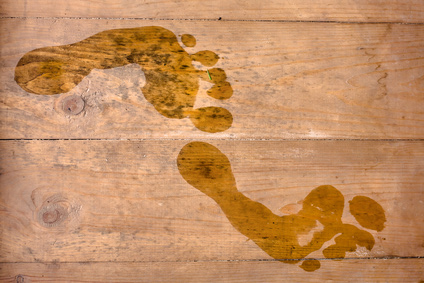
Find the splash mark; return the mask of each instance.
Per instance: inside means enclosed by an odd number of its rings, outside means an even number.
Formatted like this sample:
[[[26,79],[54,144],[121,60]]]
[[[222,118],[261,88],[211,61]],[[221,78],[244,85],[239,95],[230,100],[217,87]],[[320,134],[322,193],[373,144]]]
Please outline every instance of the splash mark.
[[[228,158],[214,146],[203,142],[191,142],[183,147],[178,156],[177,163],[180,174],[188,183],[214,200],[221,208],[232,225],[241,233],[253,241],[263,250],[272,257],[286,263],[296,263],[311,253],[320,249],[327,242],[334,238],[335,244],[329,246],[322,251],[326,258],[337,259],[345,258],[346,252],[353,252],[360,246],[371,250],[375,243],[373,236],[367,231],[359,229],[353,225],[342,223],[341,219],[344,208],[344,197],[337,189],[329,185],[320,186],[311,191],[304,200],[302,209],[296,214],[279,216],[260,203],[250,199],[237,190],[236,184]],[[381,231],[384,227],[385,217],[382,207],[374,201],[366,197],[357,196],[350,203],[350,211],[365,228]],[[298,235],[307,233],[317,226],[317,221],[322,224],[323,230],[314,233],[311,241],[305,245],[299,245]],[[314,260],[303,260],[300,267],[307,271],[314,271],[320,268],[320,261]]]
[[[229,99],[233,92],[231,85],[227,82],[225,71],[219,68],[209,69],[214,78],[210,81],[208,75],[203,71],[197,69],[192,65],[192,61],[197,61],[208,67],[214,66],[219,61],[219,56],[214,52],[206,50],[190,55],[181,47],[174,33],[164,28],[155,26],[109,30],[98,33],[79,42],[67,45],[47,47],[36,49],[25,54],[18,63],[15,70],[15,80],[21,88],[30,93],[45,95],[65,93],[71,90],[76,86],[94,69],[108,69],[123,66],[134,63],[140,65],[145,74],[146,83],[141,89],[146,99],[154,106],[157,111],[165,117],[179,119],[190,117],[198,129],[211,133],[224,131],[231,127],[233,119],[231,113],[220,107],[209,107],[193,109],[195,101],[199,88],[199,78],[214,84],[207,93],[212,97],[218,99]],[[181,40],[185,46],[192,47],[196,45],[196,40],[193,35],[183,34]]]

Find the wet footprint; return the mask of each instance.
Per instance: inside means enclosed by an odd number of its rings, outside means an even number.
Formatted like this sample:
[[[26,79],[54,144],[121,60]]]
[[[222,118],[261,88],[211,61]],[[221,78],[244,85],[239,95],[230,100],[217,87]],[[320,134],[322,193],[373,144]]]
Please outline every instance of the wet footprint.
[[[193,109],[195,101],[199,88],[199,78],[213,83],[211,89],[207,92],[209,96],[221,100],[230,98],[233,92],[230,84],[227,80],[224,70],[217,68],[211,69],[207,72],[196,69],[191,62],[196,61],[208,67],[214,66],[219,59],[218,55],[211,51],[206,50],[190,55],[181,47],[174,33],[162,27],[151,26],[136,28],[108,30],[99,33],[73,44],[36,49],[25,54],[18,63],[15,70],[15,80],[21,88],[30,93],[49,95],[68,92],[81,82],[93,69],[108,69],[133,64],[140,65],[145,74],[146,83],[141,89],[145,97],[161,115],[170,118],[180,119],[188,117],[199,130],[212,133],[226,131],[232,124],[233,118],[229,111],[220,107],[208,107]],[[196,40],[192,35],[184,34],[181,39],[185,46],[192,47],[196,45]]]
[[[320,261],[313,259],[304,259],[307,255],[322,248],[324,244],[334,238],[335,244],[331,245],[323,250],[324,257],[332,259],[339,259],[344,258],[347,252],[353,252],[360,246],[371,250],[375,243],[373,236],[368,232],[349,224],[344,224],[341,219],[344,209],[344,197],[337,189],[329,185],[320,186],[311,191],[304,200],[302,209],[296,214],[281,216],[276,215],[263,205],[250,199],[237,190],[235,181],[228,158],[217,148],[207,143],[201,142],[191,142],[183,147],[178,156],[177,163],[180,174],[191,185],[214,200],[220,207],[232,225],[241,233],[253,241],[263,250],[272,257],[286,263],[298,263],[301,259],[300,267],[307,271],[313,271],[320,268]],[[369,229],[380,231],[384,228],[385,216],[383,208],[376,201],[364,196],[357,196],[350,203],[350,211],[355,217],[359,224]],[[298,236],[309,232],[317,226],[317,222],[322,223],[323,229],[314,233],[311,241],[305,245],[299,245]]]

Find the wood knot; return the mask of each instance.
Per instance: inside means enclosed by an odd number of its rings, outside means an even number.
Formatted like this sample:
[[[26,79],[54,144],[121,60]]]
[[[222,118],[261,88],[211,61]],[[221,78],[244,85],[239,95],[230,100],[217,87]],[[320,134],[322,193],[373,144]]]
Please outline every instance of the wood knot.
[[[42,215],[43,222],[46,224],[50,224],[51,225],[61,223],[66,216],[66,212],[64,211],[63,207],[59,206],[51,206],[49,207],[45,207],[44,210],[45,210]]]
[[[75,230],[79,227],[80,219],[80,213],[82,209],[82,206],[78,198],[74,195],[59,193],[52,194],[52,188],[37,188],[31,193],[31,198],[35,207],[33,216],[38,225],[48,229],[52,232],[65,233]]]
[[[31,281],[27,280],[25,276],[19,274],[19,276],[18,274],[15,278],[15,282],[18,283],[22,283],[29,282]]]
[[[44,200],[41,204],[39,208],[36,213],[37,221],[43,226],[49,228],[62,226],[66,226],[64,222],[68,222],[68,218],[72,218],[73,211],[75,211],[75,207],[71,204],[67,198],[60,194],[56,194]]]
[[[68,214],[67,209],[64,204],[60,203],[48,203],[45,206],[41,207],[38,213],[38,219],[40,224],[46,227],[54,227],[60,225],[63,221],[67,219]]]
[[[64,98],[62,102],[62,109],[66,114],[71,115],[77,115],[82,112],[85,106],[85,102],[84,101],[80,96],[76,95],[72,95]]]

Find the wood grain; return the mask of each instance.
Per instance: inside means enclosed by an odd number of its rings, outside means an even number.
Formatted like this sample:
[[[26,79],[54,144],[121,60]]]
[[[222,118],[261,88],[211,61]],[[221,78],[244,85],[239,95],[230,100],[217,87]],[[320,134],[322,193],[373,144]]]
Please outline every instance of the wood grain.
[[[390,282],[419,282],[424,278],[423,259],[397,259],[385,260],[371,259],[369,260],[359,260],[325,261],[325,268],[312,273],[308,273],[277,262],[165,262],[87,263],[18,263],[0,264],[0,281],[5,282],[146,282],[275,282]]]
[[[281,1],[277,0],[267,0],[263,1],[249,0],[226,1],[220,0],[207,2],[200,0],[184,0],[162,1],[148,0],[144,1],[112,0],[103,1],[85,0],[66,1],[62,0],[55,1],[43,0],[34,1],[16,0],[3,0],[0,4],[0,16],[7,17],[77,17],[110,18],[192,19],[255,20],[307,21],[393,22],[414,23],[423,23],[424,17],[424,3],[419,0],[397,0],[375,1],[359,0],[354,2],[345,0],[340,1],[332,0],[317,1],[309,0]],[[55,9],[48,9],[54,4]]]
[[[420,139],[424,133],[423,90],[424,74],[424,25],[362,24],[227,22],[147,21],[136,20],[118,21],[111,20],[8,19],[0,21],[1,32],[0,91],[1,95],[0,114],[0,136],[6,139],[43,139],[68,138],[79,139],[190,138],[291,139],[340,138],[347,139]],[[160,25],[179,35],[190,33],[198,39],[196,47],[186,49],[191,53],[206,49],[217,53],[221,58],[216,66],[225,70],[235,93],[229,100],[220,101],[207,96],[205,91],[211,86],[206,81],[201,84],[195,107],[220,106],[230,111],[234,119],[232,127],[225,132],[216,134],[203,133],[195,128],[189,119],[169,119],[162,116],[143,97],[140,88],[145,83],[143,73],[136,64],[108,70],[94,70],[75,88],[66,94],[49,96],[30,94],[22,90],[14,80],[14,68],[24,54],[36,48],[73,43],[99,32],[110,29],[146,26]],[[59,107],[67,95],[80,95],[85,101],[85,108],[79,115],[69,115]]]
[[[324,282],[422,282],[424,278],[424,141],[424,2],[420,0],[351,1],[273,0],[204,1],[196,0],[153,1],[111,0],[100,1],[2,0],[0,4],[0,282]],[[211,86],[205,74],[207,68],[195,63],[203,75],[194,108],[222,107],[232,113],[232,127],[226,131],[212,134],[199,131],[188,118],[178,119],[159,114],[140,91],[149,75],[136,64],[105,70],[95,69],[76,87],[64,94],[38,95],[24,91],[15,81],[15,68],[22,57],[36,48],[72,44],[105,30],[158,26],[174,31],[180,44],[190,54],[207,49],[219,55],[217,67],[225,70],[230,86],[226,101],[206,95]],[[300,262],[289,264],[274,260],[271,249],[260,245],[273,240],[259,240],[242,225],[247,214],[234,215],[218,199],[218,193],[205,195],[195,180],[177,161],[194,155],[181,155],[180,150],[189,143],[199,140],[208,143],[228,157],[236,183],[237,198],[227,200],[249,200],[278,216],[299,215],[313,189],[323,185],[334,186],[344,197],[343,225],[349,224],[368,232],[375,243],[370,250],[359,247],[342,259],[326,258],[325,249],[337,244],[338,235],[308,255],[306,262],[320,262],[321,269],[305,273]],[[386,221],[364,226],[360,208],[353,216],[349,208],[358,196],[375,201],[383,210]],[[96,50],[83,43],[81,50],[69,47],[73,56],[65,57],[58,53],[59,63],[72,64],[74,55],[89,62]],[[300,245],[307,245],[324,226],[297,237]],[[120,62],[136,62],[121,54]],[[103,45],[101,39],[93,45]],[[113,57],[116,53],[104,51]]]
[[[187,183],[178,172],[176,157],[186,141],[35,141],[0,141],[1,166],[0,187],[0,221],[1,233],[0,262],[76,262],[111,261],[126,262],[246,260],[272,259],[255,244],[237,231],[214,201]],[[302,201],[311,190],[320,185],[331,184],[344,195],[346,207],[349,200],[358,195],[371,197],[383,207],[387,221],[382,232],[369,231],[375,239],[375,246],[371,251],[360,249],[346,255],[350,258],[384,257],[388,256],[415,257],[424,255],[423,194],[424,142],[350,141],[299,141],[295,142],[249,141],[207,141],[221,150],[230,160],[239,191],[251,199],[261,203],[278,215],[294,214],[300,209]],[[360,227],[353,216],[345,209],[342,221]],[[321,250],[310,254],[308,258],[323,258]],[[309,234],[301,240],[308,244]]]

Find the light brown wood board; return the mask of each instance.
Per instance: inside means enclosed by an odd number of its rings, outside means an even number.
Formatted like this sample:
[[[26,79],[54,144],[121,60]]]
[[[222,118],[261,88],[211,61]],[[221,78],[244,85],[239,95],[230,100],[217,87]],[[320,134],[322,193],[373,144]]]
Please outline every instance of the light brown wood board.
[[[363,260],[352,259],[339,262],[331,261],[324,262],[326,267],[312,273],[300,272],[289,265],[284,265],[278,262],[161,262],[91,263],[12,263],[0,264],[0,281],[5,282],[127,282],[268,282],[409,282],[421,282],[423,277],[423,270],[422,259],[399,259],[381,260],[369,259],[365,265]],[[74,274],[79,274],[78,279]]]
[[[339,21],[362,22],[386,22],[423,23],[424,13],[424,3],[419,0],[396,0],[374,1],[361,0],[353,1],[341,0],[343,1],[329,0],[320,1],[306,0],[285,1],[277,0],[267,0],[263,1],[251,0],[226,1],[222,0],[213,1],[191,0],[160,1],[152,0],[143,1],[113,0],[102,1],[88,0],[79,0],[71,1],[59,0],[55,1],[47,0],[37,1],[15,0],[2,0],[0,4],[0,16],[7,17],[47,17],[126,18],[177,19],[240,20],[304,21]]]
[[[364,1],[181,1],[15,1],[5,0],[0,3],[0,140],[0,227],[0,282],[210,282],[422,282],[424,278],[423,260],[424,252],[423,131],[424,55],[424,3],[418,0]],[[70,93],[47,96],[24,92],[14,79],[15,68],[22,56],[35,49],[74,43],[106,30],[160,25],[174,33],[182,46],[181,34],[192,34],[197,40],[197,46],[184,49],[191,54],[203,50],[214,51],[220,58],[217,67],[224,69],[234,91],[231,99],[220,101],[205,95],[211,84],[202,81],[195,107],[220,106],[230,111],[234,119],[232,128],[220,133],[205,133],[195,128],[189,119],[170,119],[160,115],[144,97],[140,89],[147,83],[142,69],[135,65],[106,70],[95,69]],[[314,189],[321,185],[333,185],[344,197],[343,223],[368,231],[376,241],[371,250],[360,247],[343,258],[326,258],[325,251],[337,241],[336,237],[295,265],[281,262],[269,255],[237,227],[222,205],[186,182],[187,177],[180,174],[180,150],[199,140],[214,146],[229,159],[238,191],[257,204],[263,205],[277,216],[295,215],[301,211]],[[366,227],[348,209],[358,195],[373,199],[384,211],[386,221],[381,232]],[[64,102],[73,95],[81,96],[85,104],[80,114],[68,113]],[[299,264],[319,259],[322,268],[306,273]],[[300,242],[307,244],[322,227],[298,236]]]
[[[424,46],[424,25],[374,24],[292,23],[176,21],[31,19],[2,19],[1,24],[1,65],[0,90],[1,94],[0,115],[1,121],[0,134],[3,139],[33,138],[44,139],[59,138],[92,139],[176,138],[241,139],[417,139],[423,138]],[[75,43],[104,30],[158,25],[166,28],[178,35],[189,33],[198,38],[196,47],[187,49],[191,54],[201,50],[211,50],[220,56],[217,67],[224,69],[234,91],[230,99],[222,101],[207,96],[205,91],[212,86],[207,82],[201,83],[194,108],[213,105],[223,107],[233,114],[233,123],[230,129],[221,133],[204,133],[195,128],[189,119],[170,119],[160,115],[144,97],[139,88],[145,84],[143,73],[138,64],[107,70],[94,69],[79,85],[66,94],[48,95],[29,94],[18,86],[14,79],[14,70],[20,58],[26,53],[37,48]],[[67,115],[60,106],[64,98],[72,94],[81,95],[85,101],[85,109],[77,115]]]
[[[1,141],[1,225],[2,229],[1,262],[120,262],[266,260],[273,259],[232,226],[216,203],[184,180],[177,168],[177,156],[187,141],[51,141]],[[321,185],[332,185],[344,195],[345,208],[342,219],[344,223],[360,226],[348,211],[349,201],[358,195],[371,197],[382,206],[386,216],[385,228],[379,232],[368,230],[376,240],[372,251],[361,249],[346,255],[351,258],[374,258],[423,256],[424,228],[422,216],[424,212],[423,179],[424,142],[346,141],[206,141],[217,147],[229,158],[238,190],[251,199],[264,205],[278,216],[296,213],[302,206],[302,202],[311,190]],[[55,203],[65,208],[63,221],[47,221],[44,214]],[[309,255],[309,258],[323,258],[321,250]],[[311,234],[305,234],[304,241],[309,242]]]

